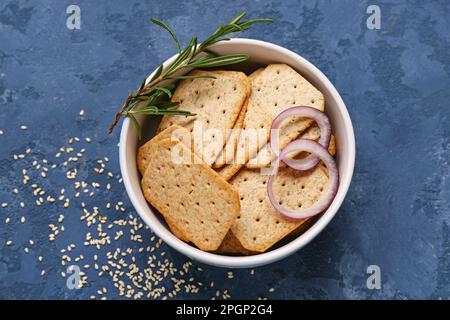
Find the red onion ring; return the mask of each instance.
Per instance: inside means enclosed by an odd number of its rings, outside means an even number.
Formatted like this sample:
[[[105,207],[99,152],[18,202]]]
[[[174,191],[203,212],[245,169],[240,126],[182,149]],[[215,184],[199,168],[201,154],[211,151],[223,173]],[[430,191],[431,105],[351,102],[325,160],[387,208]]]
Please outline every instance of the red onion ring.
[[[270,134],[270,146],[275,155],[279,156],[278,139],[277,130],[282,122],[284,120],[288,117],[297,116],[313,119],[318,125],[320,129],[320,135],[319,144],[328,149],[331,136],[331,126],[328,117],[322,112],[314,108],[306,106],[295,106],[287,109],[279,114],[272,123]],[[290,159],[288,158],[282,159],[287,165],[297,170],[308,170],[313,168],[319,163],[320,159],[312,154],[302,159]]]
[[[267,189],[269,199],[273,207],[280,213],[292,219],[304,219],[321,213],[328,208],[335,197],[338,189],[339,179],[338,170],[334,158],[329,154],[328,150],[316,141],[305,139],[298,139],[288,144],[282,151],[279,157],[282,161],[286,162],[285,158],[287,154],[293,151],[305,151],[310,153],[323,161],[328,170],[329,179],[326,191],[314,205],[308,208],[298,211],[292,211],[281,206],[275,198],[272,185],[273,183],[273,179],[278,171],[278,165],[276,168],[275,172],[268,178]]]

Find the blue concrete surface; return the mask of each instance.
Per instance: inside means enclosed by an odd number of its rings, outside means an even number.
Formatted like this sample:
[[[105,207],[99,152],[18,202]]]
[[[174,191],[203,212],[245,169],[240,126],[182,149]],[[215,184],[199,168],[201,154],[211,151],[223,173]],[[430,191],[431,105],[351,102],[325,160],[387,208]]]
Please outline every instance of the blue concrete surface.
[[[121,102],[146,74],[175,51],[166,33],[148,23],[148,18],[156,17],[170,24],[184,44],[193,33],[204,39],[220,21],[226,21],[239,11],[246,11],[250,17],[272,17],[275,24],[254,26],[244,36],[272,42],[296,51],[320,68],[336,86],[346,103],[353,121],[357,140],[357,158],[354,179],[347,198],[336,218],[314,242],[287,259],[255,270],[234,270],[232,280],[226,270],[196,263],[178,277],[197,284],[199,293],[187,293],[185,284],[175,298],[210,298],[225,291],[233,298],[360,299],[450,299],[450,32],[450,3],[446,1],[233,1],[99,1],[75,0],[81,9],[81,30],[67,30],[66,23],[68,1],[24,1],[2,0],[0,6],[0,202],[8,205],[0,208],[0,298],[12,299],[87,298],[91,296],[121,298],[110,277],[94,269],[94,253],[98,256],[98,265],[105,266],[108,251],[130,247],[134,252],[125,258],[131,264],[131,255],[142,270],[167,259],[179,270],[188,259],[163,244],[155,253],[154,262],[147,261],[150,254],[136,252],[140,247],[155,246],[150,230],[136,228],[144,243],[130,239],[132,225],[107,227],[112,220],[124,219],[130,222],[137,216],[120,181],[117,146],[119,130],[109,137],[106,130]],[[98,221],[90,227],[81,219],[83,201],[91,212],[96,205],[108,221],[103,231],[114,237],[116,231],[125,231],[121,239],[99,248],[82,245],[88,231],[96,238]],[[68,290],[61,260],[65,253],[86,272],[88,284],[79,290]],[[366,286],[368,265],[379,265],[383,284],[381,290],[369,290]],[[368,4],[380,5],[382,21],[381,30],[367,30]],[[75,147],[72,156],[84,147],[84,156],[64,167],[65,153],[57,158],[58,150],[62,145]],[[77,199],[74,181],[99,182],[101,188],[91,187]],[[32,183],[44,189],[43,205],[37,206]],[[49,242],[50,224],[66,228]],[[105,156],[109,158],[103,175],[93,170]],[[62,187],[71,202],[67,209],[58,198]],[[77,168],[76,180],[67,179],[66,172]],[[157,285],[170,287],[173,281],[167,276]],[[122,201],[125,212],[114,210],[118,201]],[[70,252],[61,252],[69,243],[77,246]],[[69,137],[80,137],[80,142],[68,143]],[[22,169],[31,180],[23,184]],[[85,255],[81,263],[73,260],[80,254]],[[41,175],[42,167],[48,167],[46,178]],[[57,199],[53,204],[46,201],[48,195]],[[57,222],[61,213],[65,217],[63,222]],[[136,285],[123,280],[138,292]],[[114,208],[104,208],[109,201]],[[103,287],[108,294],[98,294]]]

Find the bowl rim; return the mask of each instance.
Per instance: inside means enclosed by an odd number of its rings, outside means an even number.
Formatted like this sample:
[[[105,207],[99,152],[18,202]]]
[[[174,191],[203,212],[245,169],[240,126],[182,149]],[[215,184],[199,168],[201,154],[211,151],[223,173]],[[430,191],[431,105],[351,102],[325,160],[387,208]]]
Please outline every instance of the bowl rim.
[[[343,119],[345,131],[348,138],[348,152],[349,160],[344,164],[348,173],[345,179],[340,179],[338,193],[330,206],[312,226],[298,237],[278,248],[270,251],[250,256],[228,256],[203,251],[192,246],[175,237],[170,231],[166,233],[156,227],[145,212],[132,187],[126,163],[126,141],[130,130],[133,126],[128,118],[124,119],[120,135],[119,150],[119,158],[121,173],[125,188],[130,200],[138,214],[157,236],[162,239],[165,243],[177,251],[197,261],[215,266],[233,268],[243,268],[261,266],[280,260],[292,254],[306,245],[316,237],[329,223],[333,219],[343,202],[350,186],[354,170],[355,160],[355,137],[352,122],[345,103],[332,83],[320,70],[307,60],[298,54],[281,46],[265,41],[246,38],[233,38],[227,41],[216,43],[215,47],[225,46],[229,44],[238,44],[268,47],[296,60],[306,68],[308,68],[329,91],[336,103]],[[171,62],[178,55],[174,55],[164,62],[164,66]],[[149,79],[153,74],[155,70],[149,75]],[[150,212],[154,213],[150,207]]]

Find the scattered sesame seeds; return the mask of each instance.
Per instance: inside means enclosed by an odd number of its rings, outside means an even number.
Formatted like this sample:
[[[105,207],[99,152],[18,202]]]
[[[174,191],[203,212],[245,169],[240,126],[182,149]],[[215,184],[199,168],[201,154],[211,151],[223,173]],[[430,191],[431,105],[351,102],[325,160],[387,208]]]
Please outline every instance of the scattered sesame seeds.
[[[100,155],[90,159],[88,144],[94,140],[90,136],[67,137],[63,145],[51,151],[51,155],[48,159],[43,159],[38,148],[31,144],[11,155],[16,161],[14,166],[21,166],[18,176],[20,180],[18,185],[10,187],[15,200],[8,204],[12,207],[18,206],[22,209],[26,208],[32,214],[34,209],[46,215],[33,215],[33,220],[48,218],[49,233],[45,235],[50,243],[50,255],[56,254],[58,260],[56,264],[41,251],[42,237],[33,234],[33,239],[28,239],[17,248],[27,254],[36,253],[37,262],[41,263],[39,274],[43,278],[49,271],[53,275],[68,277],[66,268],[74,263],[80,266],[81,286],[86,286],[87,297],[104,300],[118,296],[129,299],[172,299],[181,293],[196,294],[205,290],[215,290],[214,299],[230,299],[232,294],[212,281],[201,282],[196,280],[204,269],[188,260],[183,263],[172,261],[166,245],[154,235],[130,207],[129,202],[121,201],[110,192],[124,187],[117,185],[123,183],[122,176],[110,168],[109,157]],[[18,221],[23,224],[29,223],[30,215],[23,213],[13,217],[6,208],[8,217],[4,217],[6,224]],[[75,232],[81,231],[81,244],[68,244],[65,228],[73,235],[71,228],[75,227]],[[65,181],[65,188],[57,187],[54,178],[62,176]],[[90,281],[105,284],[109,281],[114,286],[108,287],[89,286]],[[235,275],[231,271],[226,273],[229,279],[233,279]],[[6,246],[13,246],[13,240],[6,240]],[[54,265],[49,269],[43,260]],[[3,202],[0,207],[7,208],[8,202]],[[80,117],[86,114],[80,109]],[[28,195],[32,198],[19,199]]]

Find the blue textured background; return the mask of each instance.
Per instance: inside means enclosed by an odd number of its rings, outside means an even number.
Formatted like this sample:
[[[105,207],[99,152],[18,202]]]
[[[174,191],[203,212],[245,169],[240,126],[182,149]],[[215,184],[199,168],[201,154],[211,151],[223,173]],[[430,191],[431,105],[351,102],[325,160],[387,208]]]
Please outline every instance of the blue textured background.
[[[136,266],[153,268],[146,253],[135,253],[139,248],[156,245],[149,230],[139,228],[143,244],[130,239],[132,225],[102,230],[114,237],[115,231],[124,230],[122,238],[98,249],[83,245],[88,230],[96,237],[96,224],[89,227],[81,220],[83,200],[90,209],[96,205],[109,222],[121,218],[131,221],[136,215],[120,182],[117,145],[119,129],[110,137],[105,132],[121,102],[158,63],[174,53],[174,46],[164,32],[148,22],[148,17],[157,17],[171,25],[184,44],[193,33],[204,39],[221,21],[227,21],[239,11],[246,11],[250,17],[272,17],[275,24],[254,26],[244,36],[273,42],[298,52],[322,70],[336,86],[347,105],[354,124],[357,141],[357,158],[354,179],[347,198],[337,216],[321,235],[303,250],[280,262],[254,270],[234,270],[234,278],[228,278],[227,270],[194,263],[187,273],[178,276],[198,285],[199,292],[193,295],[184,285],[176,298],[210,298],[225,291],[233,298],[393,298],[397,299],[450,298],[450,1],[434,1],[231,1],[75,1],[81,8],[81,30],[67,30],[66,23],[68,1],[23,1],[1,0],[0,5],[0,183],[0,202],[9,204],[0,210],[0,298],[59,298],[120,297],[109,275],[98,276],[92,256],[97,253],[99,266],[106,265],[108,251],[131,247]],[[62,274],[66,267],[61,265],[62,249],[73,242],[76,246],[69,256],[85,255],[80,265],[91,264],[85,271],[89,279],[88,284],[80,290],[69,290]],[[72,200],[68,208],[63,207],[63,201],[36,206],[32,183],[38,184],[50,195],[57,197],[62,187]],[[86,192],[74,200],[74,181],[66,178],[66,169],[78,168],[77,181],[98,182],[101,186],[91,198]],[[86,148],[85,156],[64,168],[61,161],[68,156],[54,157],[61,146],[69,146],[68,139],[77,136],[82,141],[73,143],[74,149]],[[174,268],[180,269],[186,258],[163,244],[156,252],[153,263],[171,261]],[[380,265],[382,275],[382,290],[366,289],[366,267],[372,264]],[[382,17],[382,30],[368,30],[366,9],[369,4],[380,5]],[[53,242],[48,241],[49,223],[66,227]],[[93,169],[104,156],[109,157],[106,172],[99,176]],[[123,200],[125,212],[104,208],[108,201],[114,205]],[[31,181],[23,185],[22,169],[26,169]],[[166,276],[158,286],[170,286],[174,282]],[[39,172],[55,163],[44,179]],[[57,223],[58,214],[65,214],[64,223]],[[13,160],[14,155],[25,154],[24,159]],[[42,165],[39,169],[33,168],[33,161]],[[102,288],[107,288],[107,294],[97,293]],[[93,138],[91,144],[84,141],[85,137]],[[132,282],[129,287],[140,291]],[[104,187],[111,182],[110,192]],[[87,113],[79,116],[81,108]]]

